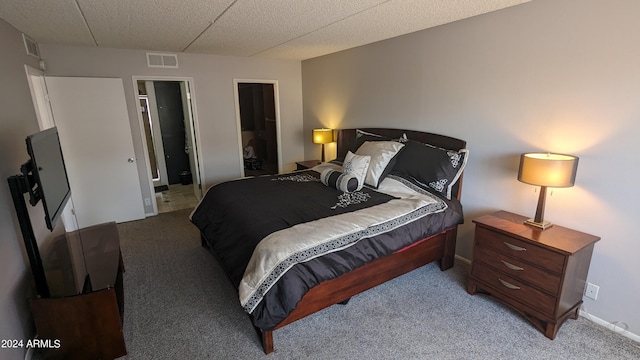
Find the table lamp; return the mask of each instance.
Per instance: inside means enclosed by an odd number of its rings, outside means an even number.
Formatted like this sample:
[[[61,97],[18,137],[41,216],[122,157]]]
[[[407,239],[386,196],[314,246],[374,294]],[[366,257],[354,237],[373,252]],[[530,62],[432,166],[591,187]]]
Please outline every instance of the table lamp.
[[[333,129],[328,129],[323,128],[321,129],[313,129],[313,143],[318,144],[322,144],[322,149],[321,162],[325,163],[325,150],[324,146],[325,144],[333,142]]]
[[[546,199],[547,187],[570,187],[574,185],[578,162],[578,157],[570,155],[547,153],[523,153],[520,158],[520,164],[518,174],[518,180],[525,183],[541,187],[536,212],[535,217],[524,222],[525,223],[542,229],[546,229],[552,226],[550,222],[543,220],[545,203]]]

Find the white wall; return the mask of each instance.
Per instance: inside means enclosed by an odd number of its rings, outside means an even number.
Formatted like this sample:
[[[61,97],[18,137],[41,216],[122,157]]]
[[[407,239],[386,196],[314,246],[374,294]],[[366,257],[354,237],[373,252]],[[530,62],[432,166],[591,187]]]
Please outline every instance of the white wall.
[[[137,97],[133,90],[132,76],[189,77],[194,79],[195,110],[198,120],[200,151],[203,163],[203,188],[239,176],[242,163],[237,135],[233,78],[277,80],[279,87],[282,159],[284,171],[296,169],[294,162],[303,159],[301,67],[300,62],[203,55],[179,54],[179,69],[148,69],[144,51],[107,49],[40,44],[40,49],[47,66],[46,75],[55,76],[116,77],[123,79],[129,115],[140,173],[140,182],[144,197],[151,197],[144,158],[137,113]],[[24,68],[25,63],[38,69],[38,60],[25,54],[21,33],[0,19],[0,107],[0,174],[3,179],[18,173],[21,164],[28,160],[25,142],[26,136],[39,130]],[[31,339],[34,331],[26,300],[34,295],[31,276],[8,186],[0,186],[0,261],[2,268],[0,274],[0,339]],[[36,213],[32,218],[34,230],[38,235],[47,234],[41,207],[28,210]],[[24,349],[8,350],[0,348],[0,359],[24,359]],[[153,210],[147,207],[147,214]]]
[[[20,165],[28,160],[25,138],[39,130],[36,116],[30,93],[24,66],[26,64],[38,68],[38,62],[36,58],[26,55],[21,34],[7,23],[0,19],[0,109],[0,176],[2,183],[0,187],[0,263],[2,267],[0,274],[0,339],[30,339],[34,331],[26,299],[34,296],[31,273],[27,267],[28,262],[24,248],[23,242],[6,178],[19,173]],[[0,359],[24,359],[24,349],[0,349]],[[34,217],[34,231],[38,234],[46,231],[43,212],[40,221]]]
[[[532,2],[454,23],[303,62],[304,128],[307,135],[313,128],[392,127],[429,131],[466,139],[471,153],[465,174],[462,200],[467,220],[459,232],[457,254],[471,258],[474,217],[500,209],[532,216],[538,199],[533,187],[516,181],[519,153],[533,151],[548,151],[574,154],[580,157],[576,185],[566,189],[556,189],[547,201],[545,218],[555,223],[602,237],[595,247],[588,280],[600,286],[598,301],[585,298],[585,309],[607,322],[624,321],[633,334],[640,334],[640,261],[640,242],[637,238],[635,224],[640,218],[640,197],[638,155],[640,151],[640,33],[640,2],[633,0],[537,0]],[[305,136],[305,159],[319,158],[319,146],[311,144],[311,136]]]
[[[123,79],[140,175],[143,197],[151,197],[145,163],[141,161],[144,157],[137,112],[137,97],[133,89],[132,76],[189,77],[194,78],[195,110],[198,121],[200,153],[203,164],[203,189],[218,182],[239,177],[242,162],[238,140],[233,83],[233,78],[278,80],[280,101],[282,161],[284,171],[295,169],[295,162],[303,159],[302,120],[301,68],[300,61],[287,61],[193,54],[178,54],[179,69],[156,69],[147,67],[145,51],[96,48],[41,44],[40,48],[47,67],[46,75],[53,76],[117,77]],[[146,210],[149,214],[152,210],[147,206]]]

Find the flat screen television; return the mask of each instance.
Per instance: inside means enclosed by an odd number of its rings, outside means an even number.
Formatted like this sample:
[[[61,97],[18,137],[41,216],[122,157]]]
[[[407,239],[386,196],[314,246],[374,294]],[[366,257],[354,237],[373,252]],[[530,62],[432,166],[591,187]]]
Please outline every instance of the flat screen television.
[[[27,150],[32,162],[32,174],[37,185],[35,189],[36,195],[30,190],[32,206],[40,198],[43,202],[43,206],[45,214],[45,219],[48,229],[53,230],[71,194],[69,183],[58,134],[56,126],[29,136],[26,138]]]

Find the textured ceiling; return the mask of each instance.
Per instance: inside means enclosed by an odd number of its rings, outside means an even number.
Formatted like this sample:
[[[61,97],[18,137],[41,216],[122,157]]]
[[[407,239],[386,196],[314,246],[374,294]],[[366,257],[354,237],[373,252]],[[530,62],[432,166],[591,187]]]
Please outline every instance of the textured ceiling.
[[[0,5],[0,17],[39,43],[51,43],[114,48],[142,49],[169,52],[182,52],[302,60],[390,38],[523,3],[530,0],[1,0]]]

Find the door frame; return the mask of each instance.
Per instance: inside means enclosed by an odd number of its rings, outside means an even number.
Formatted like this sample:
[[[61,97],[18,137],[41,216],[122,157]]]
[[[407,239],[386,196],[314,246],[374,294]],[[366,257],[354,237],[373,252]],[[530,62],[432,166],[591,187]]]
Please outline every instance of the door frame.
[[[44,130],[55,126],[55,120],[53,116],[53,112],[49,100],[44,71],[37,69],[25,64],[25,70],[30,91],[38,124],[40,130]],[[75,231],[79,228],[74,213],[73,197],[71,197],[64,209],[61,215],[62,222],[67,232]],[[39,85],[35,83],[34,78],[38,78]]]
[[[195,140],[196,146],[195,152],[197,159],[196,165],[197,167],[196,172],[192,171],[197,181],[197,185],[199,190],[196,194],[198,201],[202,196],[202,176],[203,162],[202,155],[199,149],[201,142],[200,132],[197,111],[194,81],[193,77],[156,76],[146,76],[132,75],[134,101],[137,110],[136,112],[140,129],[140,136],[144,149],[144,155],[146,170],[147,170],[149,191],[150,191],[153,210],[153,215],[158,215],[158,209],[152,175],[147,143],[144,128],[144,120],[138,106],[139,102],[139,92],[138,81],[174,81],[188,84],[189,93],[188,98],[191,102],[190,120],[192,127],[192,135]]]
[[[260,79],[233,78],[233,88],[234,92],[236,117],[237,132],[239,148],[240,170],[241,177],[245,177],[245,171],[244,167],[243,154],[244,145],[242,141],[242,128],[240,112],[240,101],[238,87],[239,83],[250,83],[273,84],[275,113],[277,150],[278,166],[278,174],[283,172],[281,139],[281,125],[279,99],[279,89],[278,80]]]
[[[29,66],[25,64],[25,69],[34,107],[40,130],[44,130],[51,127],[55,126],[51,106],[48,100],[48,93],[46,87],[45,76],[43,71]],[[37,77],[42,85],[41,92],[36,91],[38,86],[32,78]]]

